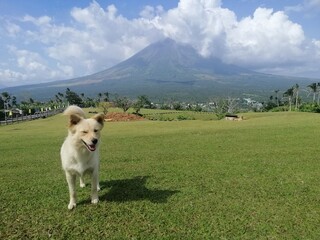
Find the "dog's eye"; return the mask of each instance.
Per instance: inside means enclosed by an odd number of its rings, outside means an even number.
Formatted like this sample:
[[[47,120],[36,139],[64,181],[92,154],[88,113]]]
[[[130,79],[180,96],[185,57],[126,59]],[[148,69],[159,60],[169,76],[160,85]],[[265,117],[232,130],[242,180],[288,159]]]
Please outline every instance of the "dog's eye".
[[[98,132],[98,129],[94,129],[94,132]]]
[[[82,133],[87,134],[89,132],[87,131],[82,131]]]

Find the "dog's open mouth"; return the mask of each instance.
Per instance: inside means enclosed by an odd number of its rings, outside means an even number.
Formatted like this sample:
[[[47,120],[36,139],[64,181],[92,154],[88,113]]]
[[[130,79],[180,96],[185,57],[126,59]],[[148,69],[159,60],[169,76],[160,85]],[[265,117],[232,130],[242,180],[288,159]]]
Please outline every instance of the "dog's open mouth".
[[[96,145],[94,144],[89,145],[84,141],[82,139],[83,144],[85,145],[88,150],[92,152],[96,150]]]

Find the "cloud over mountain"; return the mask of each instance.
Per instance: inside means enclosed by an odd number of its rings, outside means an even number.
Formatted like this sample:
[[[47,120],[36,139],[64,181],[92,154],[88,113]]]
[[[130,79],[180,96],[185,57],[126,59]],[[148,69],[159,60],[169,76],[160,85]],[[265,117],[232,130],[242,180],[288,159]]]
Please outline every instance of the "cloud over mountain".
[[[207,57],[211,56],[218,57],[226,62],[270,73],[302,75],[308,73],[320,74],[318,67],[320,63],[320,39],[308,39],[300,25],[291,21],[286,12],[261,7],[256,9],[251,15],[239,20],[233,11],[223,7],[221,0],[180,0],[177,7],[165,10],[162,6],[146,6],[140,13],[140,17],[131,19],[119,14],[116,5],[102,6],[94,0],[89,6],[82,8],[74,8],[70,10],[70,22],[62,23],[50,16],[42,16],[38,17],[27,15],[19,19],[6,19],[0,26],[0,33],[6,38],[11,40],[12,45],[8,46],[5,54],[11,64],[0,63],[0,72],[1,80],[10,85],[69,78],[86,75],[103,70],[131,56],[151,43],[168,37],[180,43],[187,43],[194,47],[200,55]],[[308,4],[317,4],[319,1],[313,0]]]

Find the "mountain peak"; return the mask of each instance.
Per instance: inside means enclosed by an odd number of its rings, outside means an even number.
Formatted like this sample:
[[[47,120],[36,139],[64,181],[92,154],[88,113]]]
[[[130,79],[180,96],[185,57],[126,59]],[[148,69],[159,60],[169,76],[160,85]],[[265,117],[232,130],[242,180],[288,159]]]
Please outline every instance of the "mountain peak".
[[[262,89],[269,92],[273,89],[280,89],[292,85],[292,80],[296,83],[303,83],[305,79],[296,79],[257,73],[241,67],[224,63],[219,59],[211,57],[205,58],[198,54],[196,50],[190,46],[178,43],[169,38],[153,43],[128,59],[106,70],[91,75],[69,80],[60,81],[32,86],[26,86],[9,90],[18,97],[19,93],[25,97],[40,96],[43,91],[53,96],[58,92],[62,92],[68,87],[75,91],[93,95],[102,91],[121,94],[127,96],[148,95],[153,99],[161,99],[172,96],[179,96],[180,99],[188,99],[193,96],[198,99],[202,99],[214,96],[238,95],[250,91],[261,93]]]
[[[233,65],[223,63],[221,60],[211,57],[205,58],[198,54],[195,49],[188,45],[180,44],[169,38],[167,38],[161,41],[153,43],[125,61],[115,66],[114,69],[132,66],[139,67],[141,71],[149,71],[153,68],[155,71],[153,77],[160,77],[155,74],[159,74],[159,70],[169,72],[175,72],[173,76],[182,71],[190,71],[195,72],[200,71],[217,75],[234,75],[246,73],[252,73],[252,71]]]

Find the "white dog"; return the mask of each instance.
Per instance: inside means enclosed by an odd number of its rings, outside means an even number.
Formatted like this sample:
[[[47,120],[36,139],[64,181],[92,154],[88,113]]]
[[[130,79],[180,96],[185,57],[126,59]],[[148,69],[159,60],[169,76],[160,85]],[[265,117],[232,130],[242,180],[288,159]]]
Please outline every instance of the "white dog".
[[[76,176],[80,176],[80,187],[85,187],[83,176],[87,173],[91,174],[92,178],[91,193],[91,202],[94,204],[98,203],[98,199],[99,181],[98,177],[99,165],[99,155],[100,133],[104,124],[104,114],[98,114],[89,119],[85,119],[85,115],[82,109],[76,106],[69,106],[64,112],[64,114],[70,117],[69,124],[68,135],[63,144],[60,151],[63,169],[64,169],[69,188],[70,200],[68,207],[70,210],[76,207]]]

